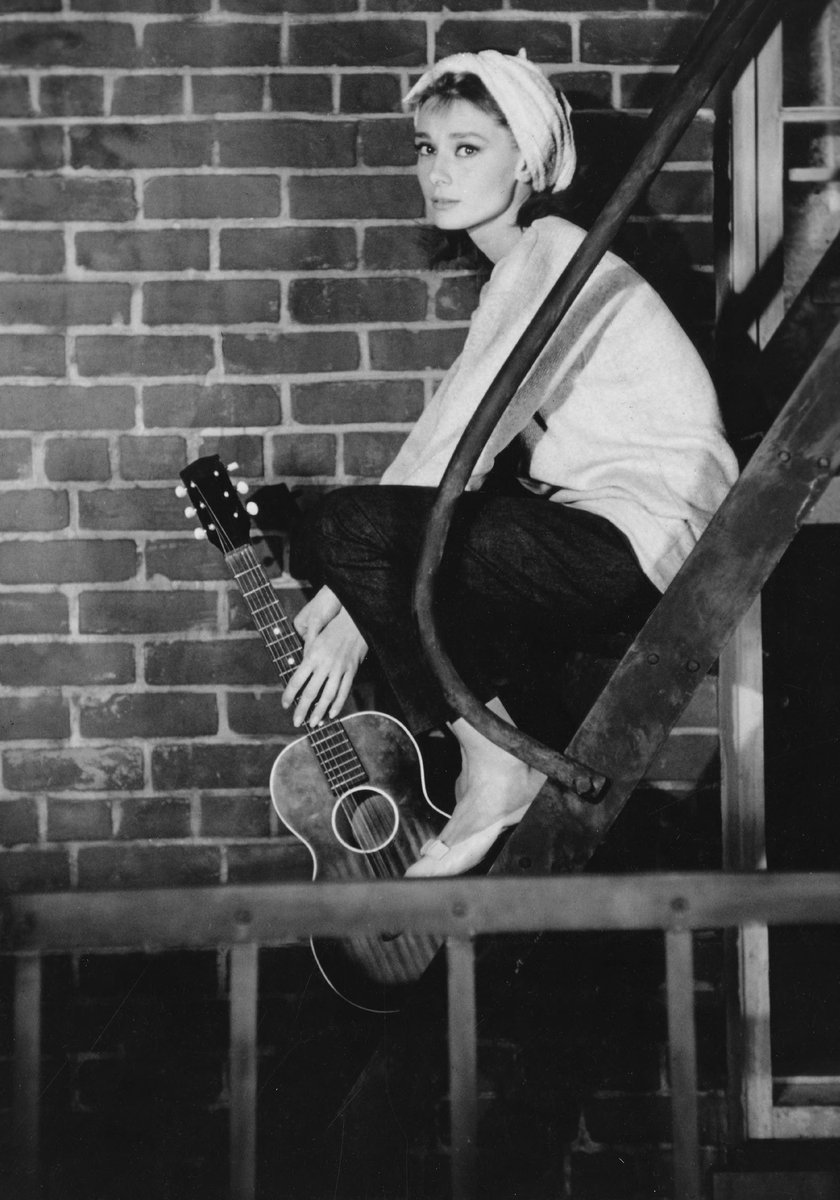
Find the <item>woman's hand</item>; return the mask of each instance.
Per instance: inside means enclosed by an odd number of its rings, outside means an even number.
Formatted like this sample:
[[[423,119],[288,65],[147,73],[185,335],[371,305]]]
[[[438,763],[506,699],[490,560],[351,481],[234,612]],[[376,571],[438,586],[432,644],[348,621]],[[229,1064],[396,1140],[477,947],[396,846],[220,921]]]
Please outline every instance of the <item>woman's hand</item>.
[[[332,719],[339,714],[347,699],[358,668],[367,651],[367,644],[347,612],[330,589],[324,586],[297,616],[293,624],[304,639],[304,657],[291,677],[282,695],[283,708],[289,708],[294,704],[293,722],[296,727],[306,719],[310,725],[316,726],[327,716]]]

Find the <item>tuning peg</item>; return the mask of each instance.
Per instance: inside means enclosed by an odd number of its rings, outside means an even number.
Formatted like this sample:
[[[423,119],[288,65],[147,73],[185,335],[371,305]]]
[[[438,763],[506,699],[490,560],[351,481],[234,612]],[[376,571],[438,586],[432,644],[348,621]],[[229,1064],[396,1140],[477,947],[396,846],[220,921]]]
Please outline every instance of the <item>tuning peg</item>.
[[[251,501],[252,502],[247,503],[245,507],[249,515],[254,516],[259,512],[259,507],[255,502]]]
[[[175,494],[177,498],[183,498],[187,496],[187,488],[182,484],[180,484],[175,487]]]
[[[233,461],[227,464],[227,469],[230,473],[238,470],[240,466],[239,462]]]
[[[196,540],[201,540],[206,539],[207,535],[204,529],[200,527],[198,527],[193,530],[193,535]]]
[[[236,483],[236,490],[239,494],[243,495],[248,493],[250,489],[248,483],[241,480]]]
[[[193,519],[196,515],[196,509],[192,506],[187,506],[184,510],[184,515],[189,519]]]

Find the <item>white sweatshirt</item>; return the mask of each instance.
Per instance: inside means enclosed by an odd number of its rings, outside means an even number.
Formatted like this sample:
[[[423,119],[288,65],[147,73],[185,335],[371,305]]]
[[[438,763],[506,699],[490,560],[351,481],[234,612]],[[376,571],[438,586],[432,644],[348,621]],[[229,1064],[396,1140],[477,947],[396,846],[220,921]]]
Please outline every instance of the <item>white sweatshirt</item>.
[[[737,476],[737,462],[723,435],[715,391],[700,356],[663,301],[635,271],[615,255],[607,253],[518,390],[480,456],[467,487],[478,489],[498,453],[516,437],[522,446],[521,481],[529,490],[606,517],[627,536],[647,577],[663,592],[682,564]],[[497,264],[482,292],[462,353],[446,374],[432,400],[382,478],[381,483],[437,487],[467,423],[504,361],[585,236],[582,230],[559,217],[535,220],[514,249]]]

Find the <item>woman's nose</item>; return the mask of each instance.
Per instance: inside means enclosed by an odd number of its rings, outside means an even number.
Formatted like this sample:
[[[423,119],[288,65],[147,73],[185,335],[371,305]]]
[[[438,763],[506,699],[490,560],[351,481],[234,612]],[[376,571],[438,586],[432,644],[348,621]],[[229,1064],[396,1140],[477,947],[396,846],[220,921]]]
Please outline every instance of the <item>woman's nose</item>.
[[[429,174],[430,181],[434,183],[447,181],[449,178],[449,173],[445,162],[440,155],[435,155]]]

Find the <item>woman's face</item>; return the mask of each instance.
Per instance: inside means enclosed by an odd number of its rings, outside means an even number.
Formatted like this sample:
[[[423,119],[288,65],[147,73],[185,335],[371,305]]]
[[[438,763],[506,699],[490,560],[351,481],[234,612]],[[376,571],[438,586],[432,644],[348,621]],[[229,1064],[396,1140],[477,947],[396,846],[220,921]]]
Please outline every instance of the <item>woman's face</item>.
[[[468,101],[457,100],[447,104],[431,101],[421,106],[416,124],[415,143],[418,156],[418,176],[430,220],[441,230],[465,230],[486,253],[515,226],[518,209],[531,192],[523,167],[522,156],[508,128]]]

